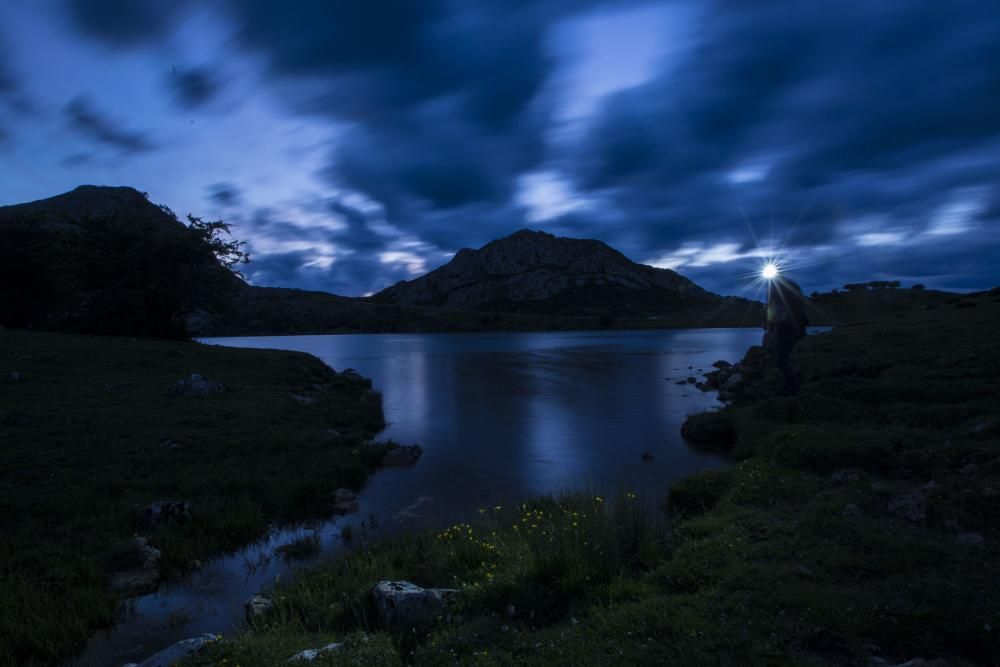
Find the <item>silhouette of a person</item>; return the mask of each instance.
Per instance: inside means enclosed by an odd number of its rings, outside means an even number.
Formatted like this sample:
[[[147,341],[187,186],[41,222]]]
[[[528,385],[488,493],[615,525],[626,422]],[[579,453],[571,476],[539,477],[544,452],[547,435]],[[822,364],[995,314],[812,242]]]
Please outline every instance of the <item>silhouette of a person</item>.
[[[791,394],[798,393],[799,382],[790,362],[790,356],[795,343],[806,335],[808,321],[805,311],[805,298],[799,286],[790,280],[779,276],[769,280],[767,306],[763,346],[773,354],[776,365],[783,378],[785,390]]]

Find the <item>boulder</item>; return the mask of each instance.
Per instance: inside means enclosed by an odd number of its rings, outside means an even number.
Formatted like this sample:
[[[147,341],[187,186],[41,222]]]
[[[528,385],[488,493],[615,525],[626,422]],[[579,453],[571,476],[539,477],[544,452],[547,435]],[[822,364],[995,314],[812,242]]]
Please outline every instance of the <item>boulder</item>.
[[[306,649],[294,655],[287,662],[311,662],[332,652],[337,651],[341,648],[341,643],[331,643],[322,647],[314,649]]]
[[[912,492],[893,497],[887,504],[887,510],[892,514],[916,523],[923,522],[926,518],[926,510],[924,496],[920,489]]]
[[[649,462],[654,460],[654,455],[647,451],[641,454],[641,459],[644,461]]]
[[[731,367],[732,365],[731,363],[724,360],[718,360],[712,364],[713,367],[719,369],[726,369]]]
[[[410,446],[397,446],[387,451],[380,462],[383,467],[408,467],[414,464],[419,459],[422,454],[422,450],[419,445],[412,445]]]
[[[697,384],[697,380],[694,376],[690,376],[686,378],[686,383],[689,384]]]
[[[410,627],[430,624],[442,615],[449,603],[459,592],[455,589],[424,588],[405,581],[380,581],[372,588],[372,596],[379,620],[383,627],[389,628]]]
[[[167,524],[176,523],[184,523],[191,519],[191,507],[190,502],[174,500],[164,500],[151,503],[140,512],[140,518],[148,527],[156,527]]]
[[[357,496],[352,490],[341,488],[335,491],[334,496],[334,503],[333,512],[340,515],[350,514],[358,511],[359,505]]]
[[[199,652],[212,643],[220,641],[220,637],[210,634],[203,634],[196,637],[180,641],[160,651],[138,663],[129,663],[123,667],[170,667],[182,661],[187,657]]]
[[[681,432],[683,439],[696,444],[717,447],[728,447],[734,445],[737,436],[735,427],[729,414],[724,412],[706,412],[689,416],[682,425]]]
[[[186,377],[181,379],[176,382],[173,390],[175,395],[185,397],[204,397],[212,395],[222,394],[227,390],[223,383],[208,379],[201,374],[193,373]]]
[[[271,597],[261,593],[259,593],[250,597],[244,602],[245,616],[247,622],[251,624],[267,615],[274,607],[275,603]]]
[[[160,582],[161,576],[160,570],[161,554],[159,550],[151,546],[145,537],[134,537],[115,544],[103,557],[104,565],[109,577],[109,588],[126,596],[139,595],[155,591]]]
[[[737,371],[728,377],[721,386],[724,389],[728,391],[733,391],[741,386],[744,381],[742,374]]]

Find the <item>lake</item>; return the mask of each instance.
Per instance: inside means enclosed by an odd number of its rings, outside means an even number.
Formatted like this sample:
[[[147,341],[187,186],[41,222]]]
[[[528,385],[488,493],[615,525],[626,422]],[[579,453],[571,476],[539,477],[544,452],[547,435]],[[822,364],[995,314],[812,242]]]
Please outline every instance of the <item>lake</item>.
[[[318,535],[326,555],[344,547],[339,534],[346,524],[356,536],[384,534],[475,517],[481,507],[507,504],[535,495],[584,488],[606,494],[621,490],[637,492],[653,503],[663,499],[671,482],[687,474],[724,465],[720,456],[690,448],[678,432],[686,415],[718,406],[715,395],[678,382],[711,370],[715,360],[738,361],[761,337],[760,329],[694,329],[645,331],[441,334],[375,334],[213,338],[201,341],[207,344],[302,351],[315,355],[338,371],[351,368],[372,379],[381,396],[388,427],[378,438],[423,446],[424,454],[414,467],[376,472],[360,495],[360,513],[322,523],[277,531],[266,541],[210,562],[186,579],[130,602],[130,613],[111,631],[97,634],[73,666],[113,664],[140,659],[171,643],[204,632],[231,634],[243,620],[243,601],[293,567],[274,556],[274,548],[302,535]]]

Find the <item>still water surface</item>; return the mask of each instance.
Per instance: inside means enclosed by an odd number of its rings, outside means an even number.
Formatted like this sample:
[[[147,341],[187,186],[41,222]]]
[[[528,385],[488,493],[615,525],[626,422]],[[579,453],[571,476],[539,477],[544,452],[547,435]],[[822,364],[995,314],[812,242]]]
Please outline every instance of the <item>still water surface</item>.
[[[709,370],[718,358],[735,362],[761,337],[758,329],[703,329],[618,332],[333,335],[213,338],[202,342],[228,346],[295,350],[313,354],[337,370],[352,368],[371,379],[382,394],[388,428],[378,438],[423,446],[424,454],[413,468],[384,470],[373,476],[361,494],[361,511],[352,516],[275,532],[269,540],[211,562],[185,580],[133,601],[130,613],[112,631],[97,634],[74,665],[110,665],[140,659],[173,642],[205,632],[233,634],[242,622],[244,600],[294,567],[273,556],[274,548],[302,535],[318,535],[326,555],[344,548],[339,533],[348,524],[356,535],[379,535],[474,517],[480,507],[512,503],[529,496],[583,487],[604,493],[630,489],[652,499],[661,499],[672,481],[690,473],[723,465],[718,455],[692,450],[678,434],[685,415],[717,406],[715,395],[676,382]],[[653,461],[643,461],[642,452],[652,453]]]

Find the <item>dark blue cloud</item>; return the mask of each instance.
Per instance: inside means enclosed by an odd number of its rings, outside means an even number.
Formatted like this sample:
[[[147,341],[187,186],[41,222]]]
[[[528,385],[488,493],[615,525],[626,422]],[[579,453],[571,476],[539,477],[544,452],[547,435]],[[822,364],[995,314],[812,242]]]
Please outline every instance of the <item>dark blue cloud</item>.
[[[221,80],[207,68],[178,69],[174,66],[168,78],[168,82],[181,106],[190,109],[200,107],[208,102],[217,95],[221,88]]]
[[[185,0],[67,0],[69,15],[78,27],[84,32],[116,47],[132,47],[143,44],[164,34],[189,3]]]
[[[125,154],[131,154],[151,151],[156,147],[146,134],[123,128],[115,121],[96,109],[86,96],[76,96],[64,108],[64,112],[72,128],[84,136],[100,144],[116,149]]]

